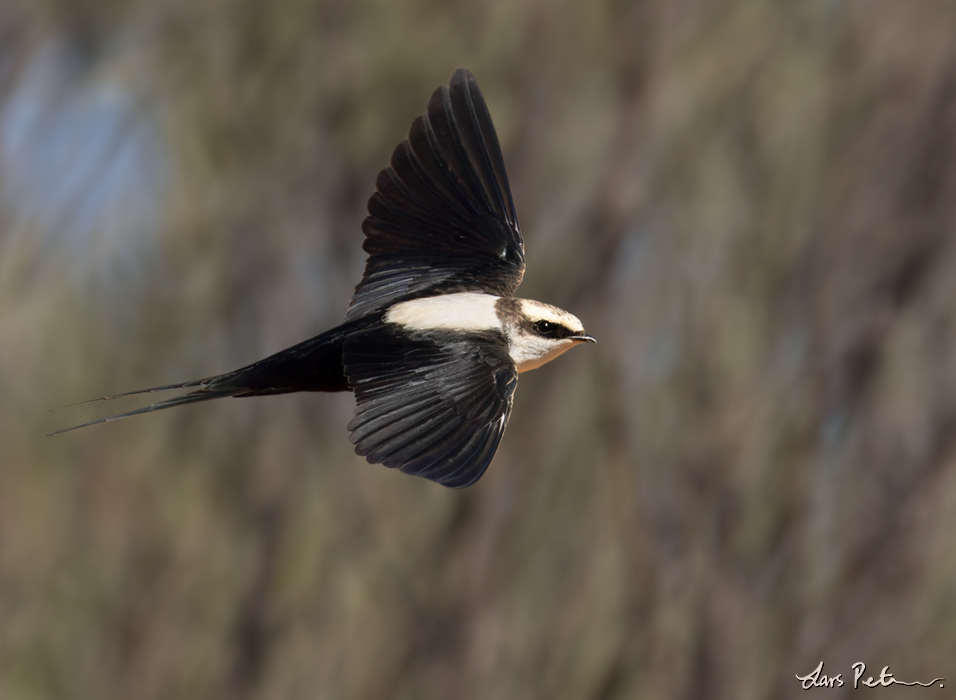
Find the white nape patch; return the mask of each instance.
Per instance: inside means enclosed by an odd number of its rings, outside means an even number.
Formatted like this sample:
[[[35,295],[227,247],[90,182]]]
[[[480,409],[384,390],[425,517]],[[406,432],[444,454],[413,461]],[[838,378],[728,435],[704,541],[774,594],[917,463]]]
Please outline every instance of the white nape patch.
[[[384,317],[385,322],[398,324],[414,330],[501,330],[502,326],[497,314],[495,304],[499,297],[481,293],[464,292],[410,300],[396,304],[387,311]]]

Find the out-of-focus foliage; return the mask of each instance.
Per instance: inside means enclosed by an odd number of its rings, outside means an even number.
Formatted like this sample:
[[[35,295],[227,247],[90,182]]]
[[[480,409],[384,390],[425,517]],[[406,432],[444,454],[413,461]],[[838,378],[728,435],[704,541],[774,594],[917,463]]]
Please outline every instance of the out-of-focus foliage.
[[[798,680],[821,660],[848,683],[830,696],[848,695],[854,660],[913,681],[956,676],[956,48],[956,5],[925,0],[644,0],[640,2],[575,0],[288,0],[38,0],[3,3],[0,21],[0,699],[283,698],[803,698]],[[214,374],[257,359],[340,322],[363,265],[360,224],[375,176],[433,91],[460,64],[475,71],[497,124],[527,245],[529,271],[520,293],[571,309],[599,341],[521,379],[511,424],[493,466],[478,485],[461,493],[365,464],[347,445],[350,395],[307,395],[228,401],[136,418],[49,440],[42,433],[106,412],[100,404],[47,415],[48,408],[94,396]]]

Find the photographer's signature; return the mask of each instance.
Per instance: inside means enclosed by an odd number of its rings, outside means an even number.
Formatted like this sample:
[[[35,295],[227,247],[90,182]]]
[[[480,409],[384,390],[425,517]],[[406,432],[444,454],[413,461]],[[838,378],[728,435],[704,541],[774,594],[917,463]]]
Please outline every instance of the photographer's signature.
[[[890,671],[888,666],[884,666],[877,677],[870,676],[863,679],[866,669],[864,662],[857,662],[852,664],[853,676],[853,688],[866,687],[874,688],[895,685],[930,687],[938,684],[938,687],[943,688],[945,679],[937,678],[927,682],[913,681],[908,682],[896,679]],[[808,689],[818,687],[842,687],[846,684],[841,673],[830,677],[823,672],[825,662],[821,661],[814,670],[804,676],[796,675],[797,680],[801,681],[802,689]]]

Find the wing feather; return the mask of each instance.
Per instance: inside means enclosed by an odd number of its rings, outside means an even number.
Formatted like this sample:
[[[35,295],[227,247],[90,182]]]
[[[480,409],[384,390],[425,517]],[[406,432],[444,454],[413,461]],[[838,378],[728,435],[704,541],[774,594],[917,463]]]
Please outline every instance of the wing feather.
[[[368,254],[365,271],[350,304],[348,319],[355,319],[405,299],[453,291],[473,291],[512,296],[524,273],[524,251],[504,164],[492,119],[472,73],[462,68],[454,73],[447,87],[441,86],[432,95],[425,114],[414,120],[407,139],[394,150],[390,166],[379,173],[363,227],[366,238],[363,247]]]
[[[465,487],[480,478],[495,454],[510,413],[517,372],[500,335],[493,333],[475,333],[465,336],[432,332],[410,333],[388,324],[351,335],[344,344],[344,367],[357,401],[356,413],[349,425],[350,437],[357,453],[374,462],[454,487]]]

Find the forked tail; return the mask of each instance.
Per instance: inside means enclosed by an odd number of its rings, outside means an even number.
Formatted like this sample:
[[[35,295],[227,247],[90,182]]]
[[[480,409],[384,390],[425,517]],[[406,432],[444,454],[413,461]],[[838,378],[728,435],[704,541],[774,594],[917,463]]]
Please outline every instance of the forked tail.
[[[189,389],[187,393],[162,400],[144,407],[51,432],[47,436],[54,436],[95,425],[168,408],[228,397],[244,397],[310,391],[334,392],[350,390],[342,365],[342,347],[345,337],[351,332],[369,324],[374,320],[367,317],[340,326],[238,370],[200,380],[161,386],[109,396],[82,402],[67,407],[156,392]]]
[[[144,407],[119,414],[93,420],[81,424],[47,433],[48,438],[95,425],[168,408],[215,399],[241,395],[243,389],[239,387],[226,385],[218,387],[211,383],[230,376],[226,374],[206,379],[177,384],[156,387],[119,394],[81,402],[63,407],[65,408],[149,393],[198,387],[188,393],[162,400]]]

